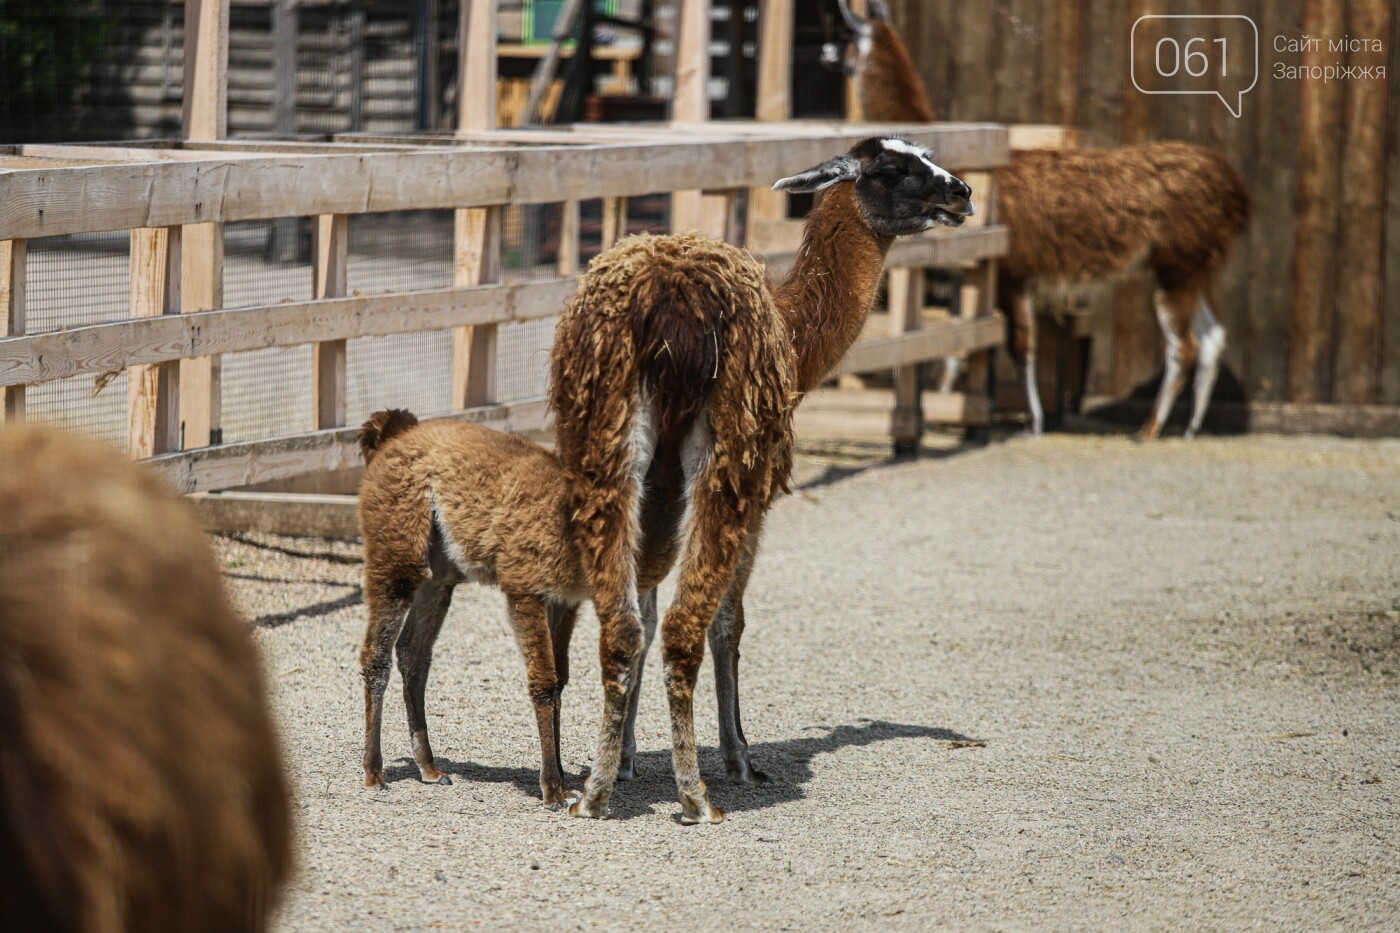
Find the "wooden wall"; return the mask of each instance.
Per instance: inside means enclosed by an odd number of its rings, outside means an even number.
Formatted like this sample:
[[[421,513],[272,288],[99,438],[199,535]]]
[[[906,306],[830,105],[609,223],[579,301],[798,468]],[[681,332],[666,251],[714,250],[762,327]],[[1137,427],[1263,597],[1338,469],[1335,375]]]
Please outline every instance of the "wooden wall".
[[[1224,275],[1215,297],[1230,338],[1220,396],[1243,395],[1248,400],[1400,404],[1400,15],[1389,0],[1100,0],[891,0],[896,23],[919,65],[940,119],[1062,123],[1078,128],[1080,146],[1101,147],[1159,139],[1177,139],[1222,149],[1247,179],[1253,200],[1253,222]],[[1129,75],[1129,35],[1134,20],[1145,14],[1239,13],[1253,18],[1260,32],[1260,79],[1236,120],[1214,96],[1144,96],[1134,88]],[[1119,313],[1097,315],[1089,393],[1123,395],[1160,371],[1160,342],[1144,283],[1122,286],[1111,300]],[[1275,64],[1385,66],[1386,78],[1324,81],[1274,78]],[[1348,37],[1382,40],[1382,54],[1332,51],[1327,40]],[[1324,40],[1315,52],[1275,51],[1275,36],[1295,40],[1304,35]]]

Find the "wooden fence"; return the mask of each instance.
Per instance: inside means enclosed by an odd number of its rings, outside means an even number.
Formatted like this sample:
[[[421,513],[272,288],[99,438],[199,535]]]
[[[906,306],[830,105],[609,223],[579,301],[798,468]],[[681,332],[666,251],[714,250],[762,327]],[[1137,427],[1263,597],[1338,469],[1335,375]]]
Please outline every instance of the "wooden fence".
[[[1400,16],[1390,0],[1169,0],[891,0],[896,23],[921,69],[937,114],[943,120],[1063,124],[1077,129],[1081,147],[1111,146],[1156,139],[1181,139],[1224,151],[1248,181],[1254,208],[1253,221],[1223,277],[1218,296],[1220,316],[1230,335],[1219,395],[1257,401],[1400,405],[1400,52]],[[1148,96],[1135,90],[1129,75],[1130,27],[1143,14],[1244,14],[1256,21],[1260,35],[1258,85],[1244,97],[1242,118],[1233,118],[1213,96]],[[1160,338],[1141,285],[1119,289],[1115,314],[1096,314],[1090,394],[1121,396],[1148,381],[1160,364]],[[1276,67],[1337,66],[1385,68],[1386,77],[1331,80],[1274,77]],[[1333,52],[1331,40],[1379,39],[1384,51]],[[1301,52],[1275,50],[1305,36],[1321,40],[1316,48]]]

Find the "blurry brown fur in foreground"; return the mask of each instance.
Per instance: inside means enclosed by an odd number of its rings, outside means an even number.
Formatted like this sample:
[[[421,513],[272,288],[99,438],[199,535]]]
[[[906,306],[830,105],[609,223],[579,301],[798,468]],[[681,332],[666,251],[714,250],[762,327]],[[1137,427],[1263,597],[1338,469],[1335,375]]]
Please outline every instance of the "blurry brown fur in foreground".
[[[37,427],[0,430],[0,776],[0,847],[8,865],[0,874],[0,914],[7,929],[79,931],[262,930],[290,865],[289,794],[276,735],[266,709],[259,660],[245,623],[230,608],[206,541],[190,510],[144,470],[103,445]]]

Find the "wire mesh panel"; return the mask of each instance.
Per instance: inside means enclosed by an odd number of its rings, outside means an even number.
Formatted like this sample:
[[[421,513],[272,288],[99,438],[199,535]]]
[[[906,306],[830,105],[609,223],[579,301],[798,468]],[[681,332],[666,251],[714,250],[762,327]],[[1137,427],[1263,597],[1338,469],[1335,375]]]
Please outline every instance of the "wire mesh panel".
[[[452,285],[453,221],[452,211],[418,211],[350,217],[349,226],[348,288],[351,294],[369,294],[443,288]],[[353,425],[374,411],[389,407],[407,408],[422,416],[445,412],[451,408],[452,338],[451,331],[352,340],[347,343],[347,419]]]
[[[312,426],[312,347],[298,346],[224,355],[222,367],[222,424],[225,443],[310,430]],[[287,221],[229,223],[225,228],[225,306],[233,307],[311,299],[313,290],[309,223],[301,218]]]
[[[130,273],[129,234],[125,231],[34,239],[29,241],[26,268],[27,283],[26,328],[30,334],[127,319],[129,312]],[[26,393],[26,415],[30,420],[57,425],[124,446],[127,436],[126,373],[92,374],[30,386]]]

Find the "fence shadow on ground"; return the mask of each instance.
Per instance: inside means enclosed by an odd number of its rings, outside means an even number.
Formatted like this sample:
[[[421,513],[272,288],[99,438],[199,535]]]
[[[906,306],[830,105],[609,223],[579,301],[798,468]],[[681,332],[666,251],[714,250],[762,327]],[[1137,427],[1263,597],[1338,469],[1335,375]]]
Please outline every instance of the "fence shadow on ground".
[[[751,745],[754,763],[770,780],[754,785],[731,784],[724,779],[724,764],[718,748],[700,748],[700,766],[716,805],[729,812],[759,810],[806,797],[804,787],[815,775],[814,758],[849,747],[863,747],[890,740],[915,739],[943,742],[977,741],[947,728],[862,719],[857,724],[808,728],[817,734]],[[610,819],[625,820],[678,808],[670,749],[640,751],[637,758],[637,779],[619,783],[610,803]],[[504,767],[456,760],[438,755],[437,764],[458,783],[512,783],[531,798],[540,796],[537,767]],[[418,780],[417,767],[409,757],[384,768],[387,781]],[[588,771],[566,774],[566,782],[573,791],[581,788]]]

